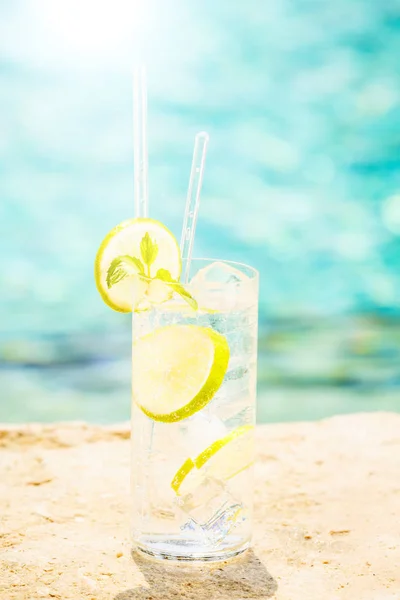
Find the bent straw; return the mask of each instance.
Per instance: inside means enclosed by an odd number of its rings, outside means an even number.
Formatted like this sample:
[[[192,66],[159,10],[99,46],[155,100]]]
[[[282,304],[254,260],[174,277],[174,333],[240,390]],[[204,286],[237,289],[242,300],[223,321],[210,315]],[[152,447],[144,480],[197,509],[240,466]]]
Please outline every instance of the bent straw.
[[[146,72],[144,67],[134,68],[133,79],[133,131],[134,153],[134,197],[135,217],[148,217],[148,159],[147,136],[147,95]]]
[[[188,283],[190,271],[190,264],[192,255],[195,233],[200,202],[200,195],[202,186],[207,148],[209,137],[206,132],[201,132],[196,135],[190,176],[185,211],[181,240],[180,246],[182,261],[184,265],[183,282]]]

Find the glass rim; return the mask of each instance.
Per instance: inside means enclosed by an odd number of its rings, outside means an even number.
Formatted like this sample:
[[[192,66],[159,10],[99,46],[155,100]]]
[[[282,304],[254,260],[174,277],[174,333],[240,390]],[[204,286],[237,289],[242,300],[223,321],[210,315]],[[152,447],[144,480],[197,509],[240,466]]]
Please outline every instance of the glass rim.
[[[253,274],[249,277],[251,280],[259,277],[259,271],[254,267],[248,264],[237,261],[230,260],[218,258],[198,257],[194,257],[190,259],[190,263],[203,262],[207,262],[211,263],[218,262],[225,264],[231,265],[235,267],[244,269],[247,271]],[[189,259],[182,259],[182,264],[187,263]]]
[[[259,271],[249,265],[235,261],[212,258],[196,258],[190,258],[190,265],[200,267],[188,282],[170,279],[170,273],[166,271],[153,279],[143,278],[149,286],[142,299],[146,296],[145,307],[138,307],[132,311],[139,314],[151,306],[155,309],[160,310],[170,308],[171,302],[175,302],[178,296],[182,296],[182,302],[186,302],[194,308],[194,304],[203,304],[209,301],[214,302],[216,298],[215,294],[227,294],[244,308],[258,304]],[[193,279],[203,266],[211,265],[215,263],[221,263],[236,268],[245,276],[238,281],[205,281],[193,282]],[[171,296],[165,295],[165,288],[170,290]],[[204,293],[211,295],[199,298],[198,294]],[[187,263],[189,259],[183,259],[182,265]]]

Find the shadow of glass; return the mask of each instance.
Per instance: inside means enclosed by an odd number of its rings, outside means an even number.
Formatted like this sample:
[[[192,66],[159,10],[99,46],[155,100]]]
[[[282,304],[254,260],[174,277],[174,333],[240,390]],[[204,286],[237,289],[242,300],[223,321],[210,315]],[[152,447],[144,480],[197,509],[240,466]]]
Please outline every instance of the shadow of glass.
[[[175,563],[161,562],[147,558],[137,553],[132,554],[134,562],[143,575],[148,585],[126,590],[117,594],[113,600],[166,600],[170,598],[186,598],[196,600],[210,600],[216,597],[220,600],[264,599],[273,596],[277,589],[276,582],[252,550],[248,550],[245,554],[227,562],[219,563],[209,563],[193,566],[183,563]]]

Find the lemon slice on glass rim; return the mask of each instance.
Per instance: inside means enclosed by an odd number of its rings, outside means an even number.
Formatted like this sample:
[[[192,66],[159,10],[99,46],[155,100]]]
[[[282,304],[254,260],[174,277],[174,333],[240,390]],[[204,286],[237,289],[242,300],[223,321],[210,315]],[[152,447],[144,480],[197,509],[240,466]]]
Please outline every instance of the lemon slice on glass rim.
[[[165,281],[179,282],[182,266],[179,246],[173,234],[161,222],[147,218],[135,218],[124,221],[111,230],[104,239],[97,253],[95,261],[95,280],[97,288],[105,303],[113,309],[119,312],[130,312],[134,310],[140,310],[142,306],[146,307],[145,299],[153,303],[163,302],[173,295],[173,290]]]

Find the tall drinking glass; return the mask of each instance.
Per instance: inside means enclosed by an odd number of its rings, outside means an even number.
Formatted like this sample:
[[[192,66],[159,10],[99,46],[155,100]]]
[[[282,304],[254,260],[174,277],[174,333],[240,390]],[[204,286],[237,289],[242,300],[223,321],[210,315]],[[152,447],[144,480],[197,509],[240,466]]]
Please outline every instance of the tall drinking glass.
[[[230,262],[193,259],[190,265],[190,283],[179,287],[166,283],[160,293],[160,302],[133,314],[132,409],[132,508],[133,542],[136,549],[159,558],[191,561],[222,560],[241,553],[249,546],[252,532],[254,436],[256,393],[258,296],[258,272],[249,266]],[[190,298],[194,298],[198,307],[194,307]]]

